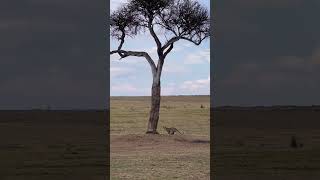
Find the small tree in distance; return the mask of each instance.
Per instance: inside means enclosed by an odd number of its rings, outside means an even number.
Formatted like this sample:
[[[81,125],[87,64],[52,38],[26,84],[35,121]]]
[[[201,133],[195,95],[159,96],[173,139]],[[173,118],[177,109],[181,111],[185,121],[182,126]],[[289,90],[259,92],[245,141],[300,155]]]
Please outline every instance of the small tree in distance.
[[[145,58],[150,65],[153,79],[151,93],[151,107],[147,130],[147,133],[154,134],[158,134],[157,128],[159,116],[161,93],[161,87],[160,82],[163,65],[166,57],[172,50],[176,41],[183,40],[189,41],[196,45],[200,45],[203,40],[209,37],[210,27],[210,19],[208,11],[196,1],[190,0],[129,0],[127,3],[112,13],[110,17],[110,30],[111,36],[119,41],[119,45],[117,49],[110,52],[110,54],[118,54],[120,59],[132,56],[141,57]],[[127,36],[133,37],[142,32],[148,32],[152,37],[155,42],[157,49],[157,65],[147,52],[141,51],[123,50],[123,45]],[[163,43],[160,39],[155,30],[164,30],[165,34],[170,34],[171,37]]]

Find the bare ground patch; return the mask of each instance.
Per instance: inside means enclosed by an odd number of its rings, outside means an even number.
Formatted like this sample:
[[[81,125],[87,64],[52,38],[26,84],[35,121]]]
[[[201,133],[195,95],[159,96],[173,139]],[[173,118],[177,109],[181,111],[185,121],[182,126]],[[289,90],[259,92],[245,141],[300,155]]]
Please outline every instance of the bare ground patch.
[[[209,162],[210,144],[209,139],[201,136],[170,135],[137,135],[132,134],[128,135],[115,135],[111,136],[111,161],[113,162],[111,165],[111,174],[114,179],[162,179],[166,178],[175,179],[210,179]]]

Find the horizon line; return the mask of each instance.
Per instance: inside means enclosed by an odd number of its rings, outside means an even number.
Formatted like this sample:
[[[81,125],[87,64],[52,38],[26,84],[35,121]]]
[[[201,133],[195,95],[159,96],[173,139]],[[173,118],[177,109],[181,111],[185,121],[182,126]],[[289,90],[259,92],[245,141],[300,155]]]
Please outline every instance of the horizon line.
[[[110,95],[110,97],[151,97],[151,95]],[[191,95],[185,94],[187,95],[161,95],[161,97],[168,96],[212,96],[210,94],[206,95],[205,94],[203,95]]]

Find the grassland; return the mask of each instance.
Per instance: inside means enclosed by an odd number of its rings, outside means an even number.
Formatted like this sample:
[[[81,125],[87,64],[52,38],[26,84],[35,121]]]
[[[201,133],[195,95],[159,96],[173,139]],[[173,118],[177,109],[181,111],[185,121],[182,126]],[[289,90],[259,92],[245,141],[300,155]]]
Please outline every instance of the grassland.
[[[262,180],[287,180],[285,179],[296,180],[310,179],[314,180],[319,179],[320,173],[320,111],[316,111],[306,109],[302,110],[274,110],[270,111],[260,110],[248,110],[242,111],[238,110],[218,111],[213,111],[214,127],[213,171],[214,179],[220,180],[239,179],[253,180],[257,179]],[[294,148],[291,147],[291,139],[292,135],[296,137],[298,144],[302,144],[304,147]]]
[[[172,96],[168,97],[162,97],[160,116],[158,127],[158,131],[161,135],[145,135],[150,107],[150,97],[111,97],[110,106],[110,113],[111,117],[110,121],[111,147],[111,179],[146,179],[150,180],[155,179],[209,179],[210,169],[210,129],[209,125],[210,113],[210,100],[209,96]],[[176,135],[170,136],[161,128],[162,126],[175,127],[184,133],[183,135]]]
[[[5,111],[0,111],[0,180],[58,180],[101,180],[106,179],[107,175],[107,130],[106,132],[107,113],[100,111]]]

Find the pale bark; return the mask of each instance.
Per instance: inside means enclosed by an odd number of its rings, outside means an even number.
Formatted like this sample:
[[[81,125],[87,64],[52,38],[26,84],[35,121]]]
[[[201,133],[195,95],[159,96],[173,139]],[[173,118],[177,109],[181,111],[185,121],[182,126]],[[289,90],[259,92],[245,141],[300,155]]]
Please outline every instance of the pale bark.
[[[147,132],[145,133],[150,134],[158,134],[157,129],[157,127],[159,119],[160,104],[161,98],[161,90],[160,77],[155,77],[155,78],[152,85],[151,94],[151,106],[149,118]]]
[[[149,118],[147,132],[145,133],[150,134],[158,134],[157,129],[157,127],[159,119],[160,111],[161,93],[161,80],[160,82],[161,77],[162,69],[164,61],[164,57],[163,57],[158,60],[157,71],[155,76],[153,76],[153,80],[151,92],[151,106]]]

